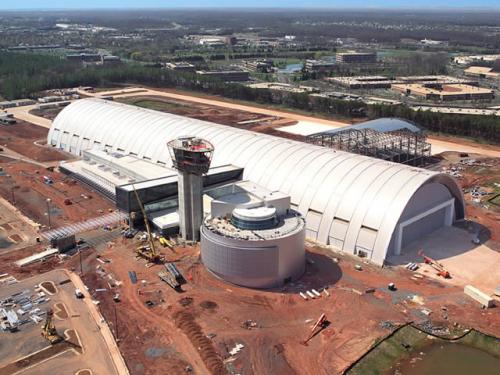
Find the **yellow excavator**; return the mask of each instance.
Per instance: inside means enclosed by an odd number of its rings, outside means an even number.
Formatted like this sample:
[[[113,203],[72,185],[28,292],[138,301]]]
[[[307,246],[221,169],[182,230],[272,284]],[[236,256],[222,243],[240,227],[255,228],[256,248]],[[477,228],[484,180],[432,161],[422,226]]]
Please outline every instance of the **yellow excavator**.
[[[151,263],[159,264],[163,262],[163,259],[157,250],[154,241],[144,207],[135,188],[134,184],[132,187],[143,216],[145,226],[147,233],[149,246],[139,246],[136,250],[136,254],[140,257],[145,259]]]
[[[49,341],[50,344],[53,345],[57,343],[62,341],[63,339],[58,333],[52,321],[53,315],[53,310],[49,309],[46,313],[46,318],[45,322],[42,327],[42,336]]]

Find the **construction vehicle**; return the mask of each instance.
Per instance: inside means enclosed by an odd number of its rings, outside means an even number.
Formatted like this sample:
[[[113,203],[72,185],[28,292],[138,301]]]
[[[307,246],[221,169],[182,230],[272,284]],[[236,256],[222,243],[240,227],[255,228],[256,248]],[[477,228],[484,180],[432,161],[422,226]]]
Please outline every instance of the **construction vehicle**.
[[[163,271],[163,270],[158,273],[159,278],[166,283],[175,290],[179,291],[181,286],[172,273],[168,271]]]
[[[46,318],[45,322],[42,327],[42,337],[43,337],[48,340],[51,345],[53,345],[57,343],[62,341],[63,339],[58,333],[52,321],[53,315],[53,311],[54,310],[50,309],[46,311]]]
[[[315,336],[318,334],[330,324],[328,320],[326,319],[326,315],[323,313],[314,325],[310,332],[310,333],[306,339],[302,343],[301,341],[302,344],[307,346],[309,341]]]
[[[175,279],[181,285],[186,283],[186,281],[181,273],[175,265],[174,263],[165,263],[165,268]]]
[[[163,236],[160,236],[159,239],[160,244],[161,244],[165,247],[167,247],[171,249],[172,250],[174,250],[174,244],[168,239]]]
[[[424,261],[424,263],[429,265],[437,271],[437,275],[442,277],[445,278],[451,278],[451,274],[447,271],[443,265],[432,258],[424,254],[423,250],[419,250],[417,254],[423,257]]]
[[[161,255],[157,252],[154,241],[153,237],[147,217],[144,207],[142,203],[136,190],[134,185],[132,185],[136,198],[142,214],[145,226],[147,233],[147,239],[149,243],[149,246],[141,246],[136,249],[136,254],[140,257],[145,259],[151,263],[158,264],[163,262]]]

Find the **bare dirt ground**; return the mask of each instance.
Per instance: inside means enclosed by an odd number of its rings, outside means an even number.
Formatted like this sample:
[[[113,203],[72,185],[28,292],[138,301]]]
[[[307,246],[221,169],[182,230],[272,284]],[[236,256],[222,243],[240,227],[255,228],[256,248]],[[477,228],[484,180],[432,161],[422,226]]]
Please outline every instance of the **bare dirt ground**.
[[[440,155],[443,159],[441,162],[432,166],[432,170],[446,171],[452,168],[458,168],[459,175],[456,179],[462,189],[466,203],[466,218],[472,222],[466,225],[471,232],[477,232],[481,240],[486,243],[489,247],[500,251],[500,204],[491,203],[491,200],[500,193],[500,158],[485,157],[477,154],[465,154],[462,158],[459,153],[451,152],[447,152]],[[474,187],[478,187],[487,194],[476,199],[472,196],[471,192]],[[459,163],[462,161],[471,159],[475,161],[474,165],[470,165]]]
[[[305,139],[303,136],[292,134],[278,130],[278,128],[297,123],[292,119],[288,119],[277,116],[271,116],[263,114],[255,113],[199,103],[190,102],[182,100],[173,99],[157,96],[137,96],[139,97],[117,99],[122,102],[142,106],[146,103],[147,107],[156,110],[216,123],[238,128],[279,136],[290,139],[302,141]],[[152,103],[158,103],[156,106]]]
[[[6,332],[0,332],[0,374],[4,375],[22,372],[31,375],[54,373],[52,374],[74,374],[81,369],[91,369],[94,374],[119,374],[110,360],[106,345],[85,304],[74,297],[74,285],[68,278],[68,274],[61,270],[57,270],[23,280],[19,283],[0,287],[0,295],[2,299],[21,291],[28,290],[33,294],[35,285],[44,282],[53,282],[56,286],[54,293],[50,295],[50,300],[40,305],[39,309],[55,308],[56,314],[53,321],[59,334],[67,340],[51,346],[41,335],[41,323],[35,324],[31,321],[20,326],[19,331],[14,333]],[[63,306],[65,313],[60,313]]]
[[[119,345],[132,374],[184,374],[188,365],[195,373],[290,374],[338,374],[367,350],[375,340],[389,332],[383,323],[399,324],[410,321],[423,322],[430,320],[435,325],[473,327],[496,336],[500,335],[500,320],[494,310],[481,310],[477,304],[464,295],[461,288],[444,284],[426,277],[416,278],[413,273],[399,268],[382,269],[362,263],[360,259],[334,254],[340,261],[335,264],[329,251],[314,247],[308,249],[309,262],[306,273],[300,281],[283,289],[260,291],[238,287],[221,281],[206,271],[199,261],[198,247],[175,248],[175,252],[163,249],[168,260],[175,262],[188,281],[181,294],[176,292],[159,280],[157,273],[162,266],[145,267],[144,262],[134,260],[133,249],[137,246],[132,240],[118,239],[113,246],[100,250],[100,256],[112,262],[103,264],[90,255],[85,259],[85,282],[99,302],[104,315],[113,327],[118,326]],[[308,346],[301,345],[320,313],[325,313],[332,324],[311,340]],[[297,292],[315,288],[319,290],[326,286],[330,296],[323,295],[319,299],[304,301]],[[228,353],[238,342],[245,346],[239,354],[232,356]],[[132,284],[127,271],[137,272],[138,284]],[[398,289],[395,293],[387,290],[388,282],[396,282]],[[255,322],[257,327],[245,328],[243,323],[248,320]],[[112,302],[113,293],[120,293],[121,303]],[[110,280],[120,280],[121,286],[110,287]],[[360,263],[363,267],[362,271],[355,270],[354,265]],[[421,311],[425,308],[432,312],[429,317]],[[108,288],[108,292],[94,292],[99,288]]]
[[[12,150],[31,159],[41,162],[64,160],[70,159],[73,157],[68,154],[49,147],[45,147],[48,130],[19,120],[16,124],[9,126],[4,126],[0,125],[0,145]]]
[[[80,183],[63,174],[46,170],[38,166],[22,162],[0,163],[6,175],[0,176],[0,195],[11,203],[14,195],[15,205],[23,214],[46,228],[48,224],[47,210],[50,209],[51,228],[55,228],[68,224],[96,217],[115,207],[110,201]],[[45,184],[43,175],[52,178],[53,184]],[[72,202],[69,206],[64,203],[67,198]],[[47,197],[51,199],[50,205],[46,201]]]
[[[59,108],[41,109],[35,109],[29,112],[31,114],[51,120],[54,120],[57,115],[65,108],[63,107],[57,107]]]

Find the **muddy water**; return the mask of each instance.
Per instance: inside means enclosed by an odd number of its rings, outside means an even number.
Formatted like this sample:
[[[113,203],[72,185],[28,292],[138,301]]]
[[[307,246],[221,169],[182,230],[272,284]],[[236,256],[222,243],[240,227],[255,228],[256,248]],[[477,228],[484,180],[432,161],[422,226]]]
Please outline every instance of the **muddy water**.
[[[401,362],[396,368],[391,370],[388,374],[413,375],[445,375],[449,374],[456,375],[469,375],[473,374],[490,375],[495,375],[500,374],[500,358],[494,356],[478,349],[459,344],[447,343],[434,343],[424,348],[418,353],[416,353],[406,360]]]

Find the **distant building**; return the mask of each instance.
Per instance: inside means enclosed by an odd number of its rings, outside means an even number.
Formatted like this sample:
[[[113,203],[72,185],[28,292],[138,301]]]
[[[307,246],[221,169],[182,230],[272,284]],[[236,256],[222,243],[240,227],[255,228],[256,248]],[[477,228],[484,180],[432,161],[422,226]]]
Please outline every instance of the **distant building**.
[[[479,82],[475,79],[467,78],[459,78],[442,75],[433,75],[431,76],[405,76],[393,78],[382,76],[370,76],[336,77],[328,77],[324,80],[352,89],[388,89],[393,85],[400,84],[404,85],[417,83],[429,88],[438,88],[442,85],[451,84],[463,84],[477,86]]]
[[[500,73],[496,72],[493,71],[493,68],[487,67],[472,66],[464,70],[465,75],[470,76],[482,78],[500,78]]]
[[[420,44],[426,46],[438,46],[447,45],[448,43],[444,41],[434,40],[433,40],[425,38],[421,40],[420,39]]]
[[[256,72],[268,73],[272,71],[273,65],[273,61],[268,59],[260,59],[256,60],[247,60],[243,61],[243,67],[247,69],[248,70]]]
[[[305,65],[305,67],[306,71],[311,72],[327,72],[333,70],[335,66],[335,63],[321,60],[306,60]]]
[[[205,77],[214,78],[229,82],[247,81],[250,79],[249,72],[241,70],[231,69],[233,70],[222,70],[206,71],[202,70],[195,73],[201,77]]]
[[[104,55],[101,57],[101,61],[102,65],[107,66],[114,66],[122,64],[121,58],[117,56],[109,55]]]
[[[196,67],[192,64],[188,62],[167,62],[169,63],[165,63],[165,68],[170,70],[179,71],[194,72]]]
[[[66,55],[66,59],[70,61],[81,62],[101,62],[101,55],[97,53],[79,53],[77,54],[70,54]]]
[[[417,96],[429,100],[449,101],[460,100],[490,100],[494,98],[494,91],[490,89],[481,88],[469,85],[459,84],[442,85],[438,87],[428,87],[422,84],[397,84],[392,85],[392,89],[407,95]]]
[[[0,102],[0,109],[5,109],[9,108],[25,106],[32,105],[36,103],[34,100],[30,99],[17,99],[19,100],[6,101]]]
[[[203,38],[199,40],[198,43],[203,46],[208,46],[212,47],[217,46],[222,46],[226,45],[225,37],[224,39],[218,38]]]
[[[377,63],[377,57],[376,53],[372,52],[344,52],[342,53],[336,53],[336,59],[337,63],[350,64],[362,64]]]
[[[272,91],[276,91],[296,93],[310,93],[320,91],[312,87],[304,86],[297,86],[289,84],[284,83],[272,82],[263,82],[259,83],[249,84],[248,87],[256,89],[268,89]]]
[[[457,64],[462,65],[467,65],[472,64],[478,62],[488,63],[492,64],[498,59],[500,59],[500,54],[491,54],[489,55],[478,55],[458,56],[454,57],[453,61]]]

